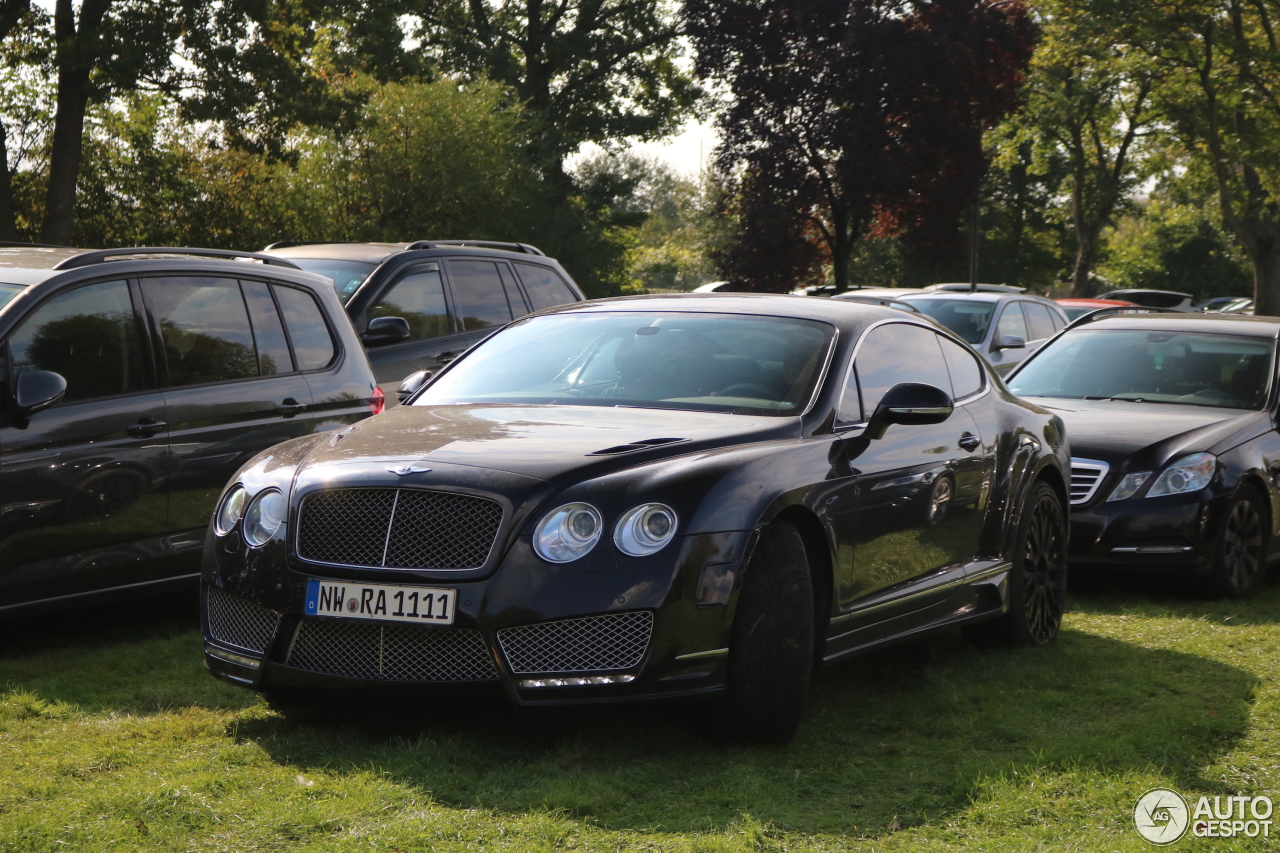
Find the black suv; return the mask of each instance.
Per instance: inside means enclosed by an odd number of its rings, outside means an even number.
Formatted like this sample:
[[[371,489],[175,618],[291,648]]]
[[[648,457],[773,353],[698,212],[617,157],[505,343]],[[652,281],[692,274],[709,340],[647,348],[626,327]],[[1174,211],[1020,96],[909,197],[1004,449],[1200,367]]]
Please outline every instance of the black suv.
[[[529,244],[477,241],[420,241],[411,243],[276,243],[264,248],[264,254],[289,260],[300,268],[330,277],[369,353],[378,382],[395,384],[419,370],[435,371],[502,326],[530,312],[586,299],[560,264]]]
[[[223,485],[248,458],[281,441],[347,425],[382,410],[383,400],[362,347],[328,281],[277,258],[213,250],[136,248],[93,252],[13,245],[0,248],[0,611],[52,609],[95,600],[102,595],[154,592],[196,576],[205,530]]]

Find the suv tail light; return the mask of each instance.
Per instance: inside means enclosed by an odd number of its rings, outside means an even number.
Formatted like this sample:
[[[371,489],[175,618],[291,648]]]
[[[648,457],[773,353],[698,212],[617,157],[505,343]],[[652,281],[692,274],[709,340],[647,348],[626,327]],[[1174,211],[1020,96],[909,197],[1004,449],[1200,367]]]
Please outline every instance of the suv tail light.
[[[375,386],[369,405],[371,413],[375,415],[383,413],[385,409],[385,395],[380,386]]]

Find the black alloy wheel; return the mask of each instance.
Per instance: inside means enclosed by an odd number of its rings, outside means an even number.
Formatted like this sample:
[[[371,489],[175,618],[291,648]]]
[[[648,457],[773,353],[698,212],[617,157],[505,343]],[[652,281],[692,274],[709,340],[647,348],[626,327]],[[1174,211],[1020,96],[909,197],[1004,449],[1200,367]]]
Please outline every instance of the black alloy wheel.
[[[814,658],[815,629],[814,590],[803,541],[795,527],[785,522],[776,522],[764,531],[747,565],[737,603],[729,647],[727,694],[713,707],[707,722],[707,734],[719,740],[767,743],[789,742],[798,728],[807,697]]]
[[[1024,508],[1013,547],[1013,559],[1008,581],[1008,611],[999,618],[966,628],[966,635],[978,645],[995,646],[1040,647],[1052,642],[1058,634],[1065,609],[1068,571],[1066,548],[1067,534],[1066,517],[1060,497],[1048,483],[1038,482],[1033,487]]]
[[[1264,546],[1267,528],[1260,510],[1260,502],[1253,489],[1246,486],[1241,488],[1228,506],[1218,538],[1210,590],[1216,597],[1243,599],[1255,596],[1260,589],[1264,574]]]

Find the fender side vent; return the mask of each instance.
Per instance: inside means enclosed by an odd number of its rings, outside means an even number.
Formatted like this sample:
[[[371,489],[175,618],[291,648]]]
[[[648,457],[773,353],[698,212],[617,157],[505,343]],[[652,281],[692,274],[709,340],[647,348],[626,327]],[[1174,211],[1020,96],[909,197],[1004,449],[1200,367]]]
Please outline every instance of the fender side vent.
[[[642,440],[627,444],[619,445],[586,454],[590,456],[618,455],[689,440],[684,438],[655,438]]]

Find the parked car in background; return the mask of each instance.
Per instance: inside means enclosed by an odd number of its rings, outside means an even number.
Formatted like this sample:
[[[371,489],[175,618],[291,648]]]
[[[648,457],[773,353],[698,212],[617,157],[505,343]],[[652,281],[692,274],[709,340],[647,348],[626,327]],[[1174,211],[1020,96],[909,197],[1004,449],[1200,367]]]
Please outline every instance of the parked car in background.
[[[1255,313],[1254,300],[1246,298],[1234,300],[1216,309],[1216,313],[1251,315]]]
[[[775,295],[685,295],[602,300],[555,309],[508,327],[473,348],[393,412],[329,438],[301,438],[247,464],[230,482],[206,540],[203,597],[206,664],[215,676],[287,703],[323,702],[329,689],[490,685],[523,707],[693,697],[720,702],[712,724],[726,737],[786,741],[798,726],[813,664],[835,662],[925,632],[961,624],[979,642],[1038,647],[1054,640],[1065,603],[1066,442],[1059,418],[1010,395],[971,349],[929,320],[876,306]]]
[[[926,286],[923,290],[930,291],[992,292],[997,293],[1023,293],[1027,289],[1023,287],[1002,284],[980,283],[976,284],[957,282],[950,283],[940,283]]]
[[[344,427],[381,410],[383,401],[364,352],[329,282],[277,258],[211,250],[134,248],[110,251],[0,247],[0,557],[0,613],[66,607],[114,596],[158,591],[195,578],[208,519],[226,482],[245,461],[278,442]]]
[[[734,283],[727,281],[716,281],[707,283],[699,286],[692,291],[696,293],[721,292],[732,292],[734,288]]]
[[[1110,291],[1100,295],[1099,299],[1110,300],[1126,300],[1145,307],[1158,308],[1168,311],[1181,312],[1190,312],[1194,310],[1192,294],[1179,292],[1148,289],[1124,289]]]
[[[420,241],[412,243],[275,243],[263,250],[265,255],[287,259],[298,267],[330,278],[368,352],[378,382],[394,385],[418,370],[436,371],[504,324],[529,313],[586,298],[559,263],[528,244],[475,241]]]
[[[902,301],[899,297],[907,293],[913,293],[924,292],[916,289],[877,288],[877,289],[854,290],[832,296],[833,300],[892,307],[918,314],[918,309],[909,303]]]
[[[942,290],[926,293],[905,295],[900,299],[958,334],[988,361],[999,374],[1004,375],[1045,341],[1067,325],[1068,320],[1062,309],[1052,301],[1038,297],[1003,291],[990,291],[973,293]]]
[[[1077,567],[1143,571],[1162,583],[1175,578],[1194,579],[1215,595],[1243,598],[1258,592],[1267,562],[1278,553],[1276,510],[1280,503],[1276,474],[1280,463],[1280,441],[1275,359],[1280,319],[1194,314],[1137,314],[1108,317],[1064,333],[1025,362],[1007,381],[1012,391],[1062,415],[1071,441],[1071,559]]]
[[[1063,310],[1069,321],[1073,321],[1086,314],[1105,308],[1137,307],[1139,303],[1116,299],[1070,298],[1063,298],[1054,300]]]
[[[1218,297],[1211,298],[1195,306],[1194,310],[1198,312],[1215,312],[1219,311],[1224,307],[1230,304],[1243,301],[1249,301],[1248,297],[1232,296]]]

